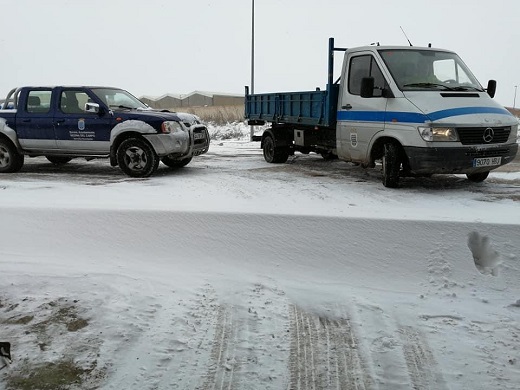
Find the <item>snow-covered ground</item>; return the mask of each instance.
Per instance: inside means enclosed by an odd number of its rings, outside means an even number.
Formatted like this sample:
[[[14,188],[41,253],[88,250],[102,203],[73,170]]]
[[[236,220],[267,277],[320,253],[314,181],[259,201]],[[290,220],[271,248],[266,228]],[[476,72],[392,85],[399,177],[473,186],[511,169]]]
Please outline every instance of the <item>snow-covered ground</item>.
[[[74,161],[58,169],[42,158],[29,159],[20,173],[0,177],[0,211],[2,226],[0,240],[0,341],[11,341],[13,363],[0,370],[0,389],[56,389],[61,388],[108,389],[519,389],[520,381],[520,172],[508,169],[493,172],[485,183],[475,184],[455,175],[403,180],[403,188],[393,190],[382,187],[380,173],[337,161],[326,161],[315,155],[296,155],[283,165],[266,164],[257,143],[236,140],[213,140],[209,152],[178,171],[162,166],[154,177],[138,180],[129,178],[105,161]]]

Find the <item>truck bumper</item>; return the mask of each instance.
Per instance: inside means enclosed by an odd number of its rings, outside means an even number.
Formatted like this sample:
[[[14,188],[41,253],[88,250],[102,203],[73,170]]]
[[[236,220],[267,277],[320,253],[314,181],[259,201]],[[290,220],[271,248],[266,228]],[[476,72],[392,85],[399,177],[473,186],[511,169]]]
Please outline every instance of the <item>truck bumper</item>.
[[[182,131],[168,134],[147,134],[143,135],[150,143],[159,157],[171,154],[187,154],[189,150],[190,144],[190,138],[187,132]]]
[[[209,148],[210,137],[206,127],[201,125],[196,126],[194,125],[187,131],[178,132],[167,134],[147,134],[143,135],[151,144],[159,157],[170,156],[173,158],[180,157],[189,157],[199,155],[207,152]]]
[[[460,174],[483,172],[489,171],[495,169],[512,161],[516,156],[518,149],[518,144],[511,144],[489,147],[457,147],[435,148],[403,147],[408,160],[411,173],[420,174],[462,173]],[[473,167],[474,158],[501,157],[501,163],[498,165],[479,167]]]

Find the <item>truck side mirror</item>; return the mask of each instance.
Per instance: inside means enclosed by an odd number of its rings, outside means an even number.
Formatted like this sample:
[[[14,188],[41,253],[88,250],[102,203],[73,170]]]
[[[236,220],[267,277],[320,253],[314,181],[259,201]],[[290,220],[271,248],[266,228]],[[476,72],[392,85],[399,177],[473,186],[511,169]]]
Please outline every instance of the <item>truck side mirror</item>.
[[[487,88],[486,90],[489,96],[492,98],[495,96],[497,83],[496,80],[490,80],[489,79]]]
[[[103,116],[105,113],[105,111],[98,103],[88,102],[85,105],[85,111],[91,113],[96,113],[100,116]]]
[[[373,77],[363,77],[361,81],[361,85],[360,96],[363,98],[370,98],[374,96],[374,82],[375,82]]]

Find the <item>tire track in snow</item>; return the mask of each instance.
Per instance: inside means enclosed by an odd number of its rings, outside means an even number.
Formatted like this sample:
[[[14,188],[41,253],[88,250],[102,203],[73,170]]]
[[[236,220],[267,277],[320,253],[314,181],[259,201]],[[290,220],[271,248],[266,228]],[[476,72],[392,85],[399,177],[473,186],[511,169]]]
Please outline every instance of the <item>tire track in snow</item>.
[[[291,305],[289,309],[291,317],[290,323],[291,341],[289,364],[289,390],[296,390],[311,389],[315,390],[326,389],[336,389],[340,390],[355,389],[373,389],[373,380],[370,375],[359,350],[357,338],[348,318],[332,319],[315,316]]]
[[[236,364],[236,347],[237,327],[230,308],[222,306],[219,306],[210,356],[210,360],[208,363],[208,369],[202,386],[196,388],[201,390],[226,389],[239,389],[235,375],[240,366]]]
[[[399,331],[403,344],[403,350],[404,356],[408,369],[413,389],[422,390],[428,390],[426,389],[437,390],[446,389],[445,382],[440,372],[436,361],[434,355],[425,338],[418,330],[410,326],[403,326]]]

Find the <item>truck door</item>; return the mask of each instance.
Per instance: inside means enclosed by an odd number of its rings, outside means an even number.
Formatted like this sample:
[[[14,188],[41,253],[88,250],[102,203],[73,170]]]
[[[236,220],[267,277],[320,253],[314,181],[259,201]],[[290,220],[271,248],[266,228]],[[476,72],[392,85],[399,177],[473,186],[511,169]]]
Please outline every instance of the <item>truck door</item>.
[[[58,147],[63,151],[93,155],[108,154],[110,150],[110,135],[113,125],[111,116],[107,114],[102,115],[92,112],[87,112],[84,105],[88,102],[100,103],[97,98],[90,91],[79,88],[64,88],[58,90],[57,103],[57,108],[54,118],[54,125]]]
[[[56,149],[57,145],[54,132],[53,119],[53,110],[51,106],[52,89],[35,88],[27,91],[20,96],[19,104],[16,119],[16,129],[19,142],[23,149],[29,151],[51,151]]]
[[[382,96],[382,92],[387,83],[375,58],[370,52],[347,54],[347,59],[344,63],[343,75],[343,86],[338,103],[337,144],[337,151],[339,157],[348,161],[369,162],[369,152],[368,148],[371,140],[376,133],[384,130],[385,112],[388,99]],[[374,98],[364,98],[360,96],[362,77],[374,77],[375,85]]]

